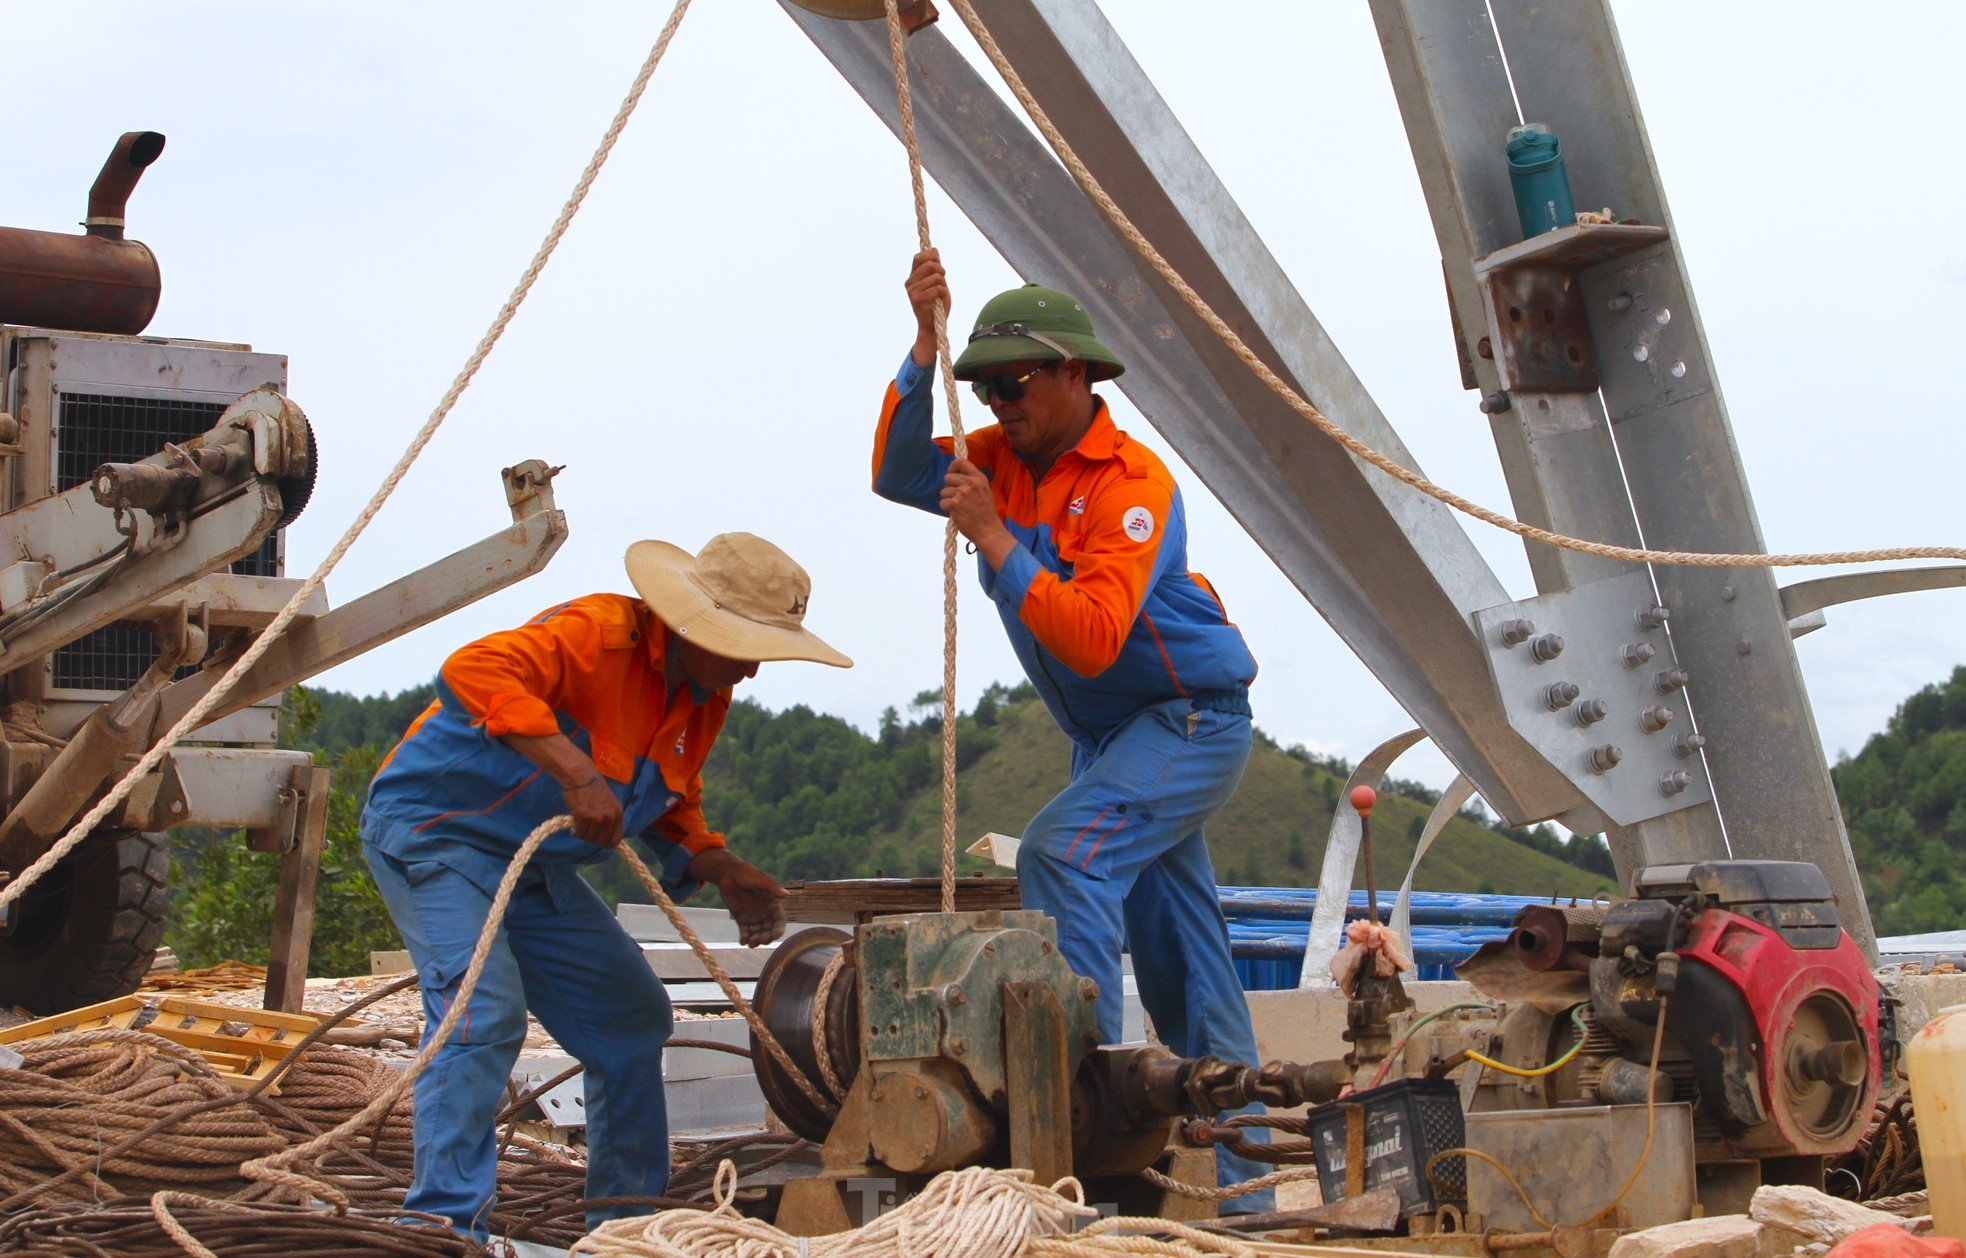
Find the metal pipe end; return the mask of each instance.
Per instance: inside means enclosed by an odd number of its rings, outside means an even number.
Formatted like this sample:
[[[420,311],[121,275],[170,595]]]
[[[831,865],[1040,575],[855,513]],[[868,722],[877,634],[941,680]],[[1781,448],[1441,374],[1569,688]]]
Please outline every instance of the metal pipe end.
[[[123,134],[111,151],[89,192],[87,217],[84,222],[86,233],[93,237],[115,240],[124,239],[126,204],[143,171],[160,156],[167,140],[162,133],[150,131],[132,131]]]

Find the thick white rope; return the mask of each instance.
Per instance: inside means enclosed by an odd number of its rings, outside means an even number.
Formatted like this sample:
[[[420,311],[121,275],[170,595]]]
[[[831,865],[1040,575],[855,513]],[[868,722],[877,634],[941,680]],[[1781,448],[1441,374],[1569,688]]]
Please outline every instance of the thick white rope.
[[[1492,526],[1545,545],[1625,562],[1707,567],[1793,567],[1925,559],[1966,560],[1966,547],[1930,546],[1792,554],[1721,553],[1655,550],[1615,545],[1567,536],[1518,520],[1464,498],[1408,468],[1341,428],[1273,371],[1238,334],[1174,268],[1100,184],[1034,96],[977,14],[970,0],[950,0],[958,14],[1053,150],[1092,200],[1153,269],[1270,390],[1324,434],[1359,459],[1448,506]]]
[[[558,246],[608,158],[682,21],[691,0],[678,0],[674,8],[574,188],[519,281],[425,423],[368,502],[333,547],[267,626],[197,703],[190,708],[114,787],[48,850],[0,890],[0,909],[10,906],[124,802],[139,781],[156,768],[175,745],[194,730],[272,646],[374,518],[439,429],[504,332]]]

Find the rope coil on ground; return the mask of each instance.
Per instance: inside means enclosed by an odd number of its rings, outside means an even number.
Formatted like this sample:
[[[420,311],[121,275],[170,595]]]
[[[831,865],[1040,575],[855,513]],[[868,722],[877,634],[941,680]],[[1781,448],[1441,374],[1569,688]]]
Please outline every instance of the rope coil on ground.
[[[1966,560],[1966,547],[1931,546],[1794,554],[1742,554],[1659,550],[1615,545],[1568,536],[1527,523],[1485,507],[1439,485],[1341,428],[1273,371],[1242,338],[1174,268],[1100,184],[1029,89],[968,0],[950,0],[960,17],[1040,132],[1089,197],[1152,268],[1271,391],[1324,434],[1359,459],[1445,505],[1492,526],[1545,545],[1625,562],[1708,567],[1792,567],[1924,559]]]
[[[941,885],[942,912],[955,911],[956,783],[957,530],[952,518],[945,526],[943,569],[944,627],[941,820],[942,824]],[[904,48],[904,33],[897,0],[885,0],[888,37],[897,93],[904,145],[908,156],[919,249],[932,248],[926,204],[924,178]],[[938,302],[934,314],[938,366],[945,388],[955,458],[966,458],[967,444],[960,408],[959,390],[953,371],[946,308]]]
[[[1079,1182],[1069,1178],[1050,1186],[1034,1184],[1029,1171],[975,1167],[938,1174],[921,1193],[861,1227],[825,1236],[799,1238],[735,1211],[735,1170],[726,1162],[719,1167],[713,1210],[674,1210],[606,1223],[573,1246],[571,1254],[602,1258],[1020,1258],[1030,1254],[1075,1258],[1126,1253],[1193,1255],[1198,1252],[1252,1258],[1256,1251],[1241,1242],[1156,1219],[1099,1219],[1097,1210],[1084,1204]],[[1180,1237],[1180,1245],[1124,1232],[1147,1231]],[[1088,1225],[1073,1235],[1076,1223]]]

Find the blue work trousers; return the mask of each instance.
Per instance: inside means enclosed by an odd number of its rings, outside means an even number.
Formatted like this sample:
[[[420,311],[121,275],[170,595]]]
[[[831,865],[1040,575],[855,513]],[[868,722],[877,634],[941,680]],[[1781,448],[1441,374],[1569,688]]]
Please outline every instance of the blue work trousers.
[[[1166,701],[1141,710],[1094,749],[1075,749],[1072,782],[1031,821],[1019,848],[1017,868],[1023,907],[1042,910],[1057,920],[1061,951],[1075,972],[1099,983],[1099,1037],[1109,1045],[1122,1040],[1122,946],[1130,948],[1141,1002],[1160,1040],[1175,1053],[1260,1065],[1247,1001],[1233,966],[1228,932],[1204,835],[1204,824],[1233,796],[1251,749],[1251,721],[1242,692]],[[1275,1168],[1218,1150],[1219,1183],[1242,1182]],[[1223,1203],[1228,1213],[1274,1210],[1274,1191],[1268,1189]],[[1237,1113],[1264,1113],[1259,1103]]]
[[[526,1035],[528,1006],[563,1048],[582,1063],[589,1161],[586,1188],[588,1198],[661,1195],[671,1168],[660,1053],[672,1031],[672,1010],[663,985],[598,895],[572,871],[534,868],[523,873],[472,998],[456,1030],[414,1084],[414,1176],[405,1207],[448,1218],[458,1231],[484,1242],[496,1186],[495,1116]],[[369,846],[365,853],[379,889],[416,965],[422,987],[427,1036],[433,1033],[453,1000],[490,908],[491,896],[475,882],[441,861],[401,861]],[[650,1212],[647,1207],[626,1206],[589,1212],[589,1229],[607,1219]]]

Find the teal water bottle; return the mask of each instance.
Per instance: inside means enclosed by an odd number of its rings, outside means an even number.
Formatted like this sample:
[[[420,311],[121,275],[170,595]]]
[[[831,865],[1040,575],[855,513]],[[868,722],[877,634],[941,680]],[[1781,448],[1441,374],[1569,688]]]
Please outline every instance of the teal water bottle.
[[[1576,215],[1569,188],[1559,139],[1545,124],[1531,123],[1510,130],[1505,148],[1518,215],[1525,239],[1575,223]]]

